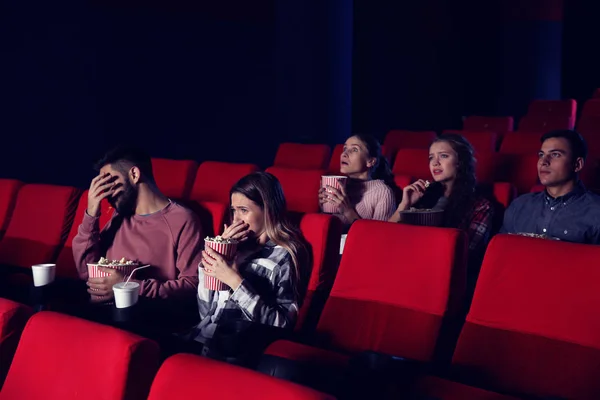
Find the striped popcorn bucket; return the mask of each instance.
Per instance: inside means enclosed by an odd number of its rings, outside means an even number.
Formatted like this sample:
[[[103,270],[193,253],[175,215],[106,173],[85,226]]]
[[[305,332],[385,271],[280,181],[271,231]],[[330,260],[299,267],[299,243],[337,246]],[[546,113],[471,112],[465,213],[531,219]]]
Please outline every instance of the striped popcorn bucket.
[[[230,261],[234,257],[237,251],[238,242],[225,243],[221,242],[216,242],[212,240],[205,238],[205,247],[209,247]],[[206,289],[218,291],[224,291],[229,290],[229,287],[214,277],[204,274],[204,285]]]
[[[91,264],[87,264],[88,270],[89,278],[94,278],[105,277],[109,276],[109,274],[100,270],[100,267],[103,267],[115,269],[122,273],[126,277],[132,273],[133,269],[134,269],[138,266],[137,264],[127,265],[107,265]],[[96,298],[100,299],[106,296],[95,296]],[[91,290],[97,290],[96,288]]]
[[[347,176],[325,175],[321,177],[321,187],[324,188],[328,186],[334,187],[339,189],[346,186]],[[321,208],[323,213],[329,213],[331,214],[336,213],[339,211],[337,206],[331,203],[327,202],[323,204],[322,203]]]
[[[443,221],[443,210],[436,210],[434,211],[402,211],[401,214],[402,218],[402,222],[407,224],[423,226],[438,227],[442,225]]]

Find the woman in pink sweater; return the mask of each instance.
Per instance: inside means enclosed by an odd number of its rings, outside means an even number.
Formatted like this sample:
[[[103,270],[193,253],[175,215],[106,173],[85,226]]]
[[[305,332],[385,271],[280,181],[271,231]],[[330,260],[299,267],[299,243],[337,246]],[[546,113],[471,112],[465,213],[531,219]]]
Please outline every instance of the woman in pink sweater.
[[[339,189],[329,186],[327,191],[321,187],[319,194],[320,205],[328,202],[337,206],[339,211],[336,215],[341,219],[347,229],[357,219],[369,219],[387,221],[393,214],[396,208],[393,177],[388,162],[382,154],[381,145],[372,135],[358,134],[347,139],[344,145],[344,149],[340,158],[340,172],[349,178],[345,189]]]

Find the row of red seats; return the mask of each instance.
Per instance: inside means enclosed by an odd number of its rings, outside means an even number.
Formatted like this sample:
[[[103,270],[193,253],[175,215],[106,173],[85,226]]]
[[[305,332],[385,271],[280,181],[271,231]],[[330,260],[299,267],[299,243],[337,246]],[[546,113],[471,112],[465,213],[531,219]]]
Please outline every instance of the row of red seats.
[[[450,341],[442,333],[447,323],[460,322],[465,290],[466,246],[464,234],[456,230],[410,226],[362,220],[355,223],[350,230],[335,282],[317,325],[315,339],[308,344],[278,340],[267,349],[266,354],[296,361],[312,368],[346,368],[352,355],[366,351],[371,351],[407,358],[433,367],[438,376],[422,376],[418,381],[419,392],[440,399],[471,399],[512,398],[493,394],[488,391],[514,396],[538,396],[542,398],[600,399],[600,384],[597,378],[600,364],[600,293],[596,286],[600,273],[595,261],[600,257],[600,247],[506,235],[495,236],[487,249],[470,309],[457,342]],[[444,362],[446,354],[453,354],[451,363]]]
[[[28,269],[35,264],[53,262],[57,263],[57,277],[77,279],[71,244],[87,207],[87,193],[72,187],[37,184],[23,184],[19,181],[0,179],[0,228],[2,235],[0,242],[0,264],[21,267]],[[307,297],[301,310],[299,328],[303,327],[305,319],[312,320],[311,314],[319,312],[318,305],[332,286],[339,253],[339,243],[342,228],[339,220],[329,215],[314,213],[303,213],[298,215],[297,223],[312,249],[313,262]],[[232,164],[207,162],[207,169],[216,168],[203,183],[193,186],[197,189],[214,181],[216,190],[212,192],[207,189],[201,198],[218,199],[222,202],[187,199],[186,203],[200,215],[205,233],[211,235],[214,229],[221,232],[225,215],[230,187],[240,178],[246,174],[247,166]],[[113,212],[108,206],[107,202],[103,202],[100,226],[105,226]],[[168,161],[170,165],[184,167],[188,165],[187,161]],[[287,185],[293,187],[297,185],[292,176]],[[176,182],[179,175],[173,172],[171,183]],[[314,179],[318,188],[318,178]],[[203,171],[202,165],[197,171]],[[191,193],[203,193],[199,190]]]
[[[32,312],[28,307],[0,298],[0,400],[28,399],[65,400],[85,399],[112,400],[160,400],[214,396],[221,399],[293,399],[304,400],[331,399],[331,397],[308,388],[266,376],[250,370],[190,354],[178,354],[169,358],[159,367],[160,360],[159,347],[155,342],[115,328],[52,312],[40,312],[30,318]]]

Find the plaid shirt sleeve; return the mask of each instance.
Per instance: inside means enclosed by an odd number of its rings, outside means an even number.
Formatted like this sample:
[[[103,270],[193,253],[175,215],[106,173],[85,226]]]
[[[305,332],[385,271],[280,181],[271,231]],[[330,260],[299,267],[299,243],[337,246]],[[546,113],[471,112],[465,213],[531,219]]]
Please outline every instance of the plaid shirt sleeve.
[[[493,209],[491,203],[486,200],[481,200],[474,205],[468,224],[466,231],[469,245],[469,250],[474,250],[487,243],[490,237],[493,214]]]
[[[294,289],[296,284],[292,270],[293,266],[291,256],[284,248],[277,246],[269,258],[259,258],[252,261],[252,265],[247,266],[260,275],[270,275],[270,279],[273,295],[268,297],[259,295],[248,279],[244,279],[239,287],[231,294],[230,298],[249,320],[276,327],[286,328],[294,326],[298,313],[298,305]]]

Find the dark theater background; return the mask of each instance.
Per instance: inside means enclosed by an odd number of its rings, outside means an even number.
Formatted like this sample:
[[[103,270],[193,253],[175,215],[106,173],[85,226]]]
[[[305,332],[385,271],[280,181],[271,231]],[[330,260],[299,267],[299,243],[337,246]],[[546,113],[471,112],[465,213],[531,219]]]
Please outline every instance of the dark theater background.
[[[600,4],[590,1],[530,0],[435,0],[405,1],[341,0],[275,1],[206,1],[60,0],[0,1],[0,176],[30,181],[86,187],[93,174],[90,163],[108,147],[123,141],[143,145],[154,157],[254,162],[265,168],[271,164],[278,144],[283,141],[336,144],[353,132],[370,132],[381,138],[391,128],[440,130],[460,127],[462,115],[523,115],[532,99],[589,98],[600,82],[600,58],[593,55],[598,34],[595,20]]]

